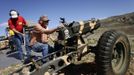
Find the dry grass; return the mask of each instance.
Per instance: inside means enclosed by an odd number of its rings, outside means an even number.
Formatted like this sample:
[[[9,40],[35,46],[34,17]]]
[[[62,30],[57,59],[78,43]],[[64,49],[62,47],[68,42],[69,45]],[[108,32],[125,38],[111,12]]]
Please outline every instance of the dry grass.
[[[6,68],[2,69],[0,69],[0,75],[8,75],[18,69],[23,65],[21,64],[12,64],[12,65]]]

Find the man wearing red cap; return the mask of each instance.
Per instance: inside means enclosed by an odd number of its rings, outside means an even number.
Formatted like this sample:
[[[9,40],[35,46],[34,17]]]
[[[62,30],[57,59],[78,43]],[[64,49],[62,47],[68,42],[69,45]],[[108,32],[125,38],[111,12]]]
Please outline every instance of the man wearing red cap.
[[[43,56],[46,56],[48,53],[48,34],[50,34],[56,31],[63,26],[58,26],[57,28],[51,29],[47,29],[48,24],[50,20],[49,20],[47,16],[41,16],[39,19],[38,23],[39,24],[35,25],[33,32],[31,36],[30,47],[31,45],[32,49],[36,51],[36,52],[41,51]]]

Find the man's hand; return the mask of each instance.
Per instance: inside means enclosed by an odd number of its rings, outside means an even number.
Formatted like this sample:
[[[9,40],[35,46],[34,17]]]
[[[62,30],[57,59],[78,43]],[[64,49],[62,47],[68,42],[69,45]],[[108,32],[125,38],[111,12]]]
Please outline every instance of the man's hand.
[[[59,30],[65,27],[62,23],[57,27],[57,30]]]
[[[20,33],[24,38],[25,34],[23,33]]]

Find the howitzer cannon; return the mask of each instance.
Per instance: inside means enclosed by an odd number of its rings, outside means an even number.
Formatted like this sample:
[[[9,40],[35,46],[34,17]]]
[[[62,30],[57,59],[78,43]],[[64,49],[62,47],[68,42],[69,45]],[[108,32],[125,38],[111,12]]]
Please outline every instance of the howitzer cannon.
[[[83,21],[77,22],[73,21],[72,23],[66,23],[65,19],[63,18],[61,18],[61,22],[64,26],[65,27],[56,32],[58,32],[58,40],[54,42],[56,44],[54,45],[55,51],[49,54],[45,57],[41,58],[37,60],[31,59],[31,62],[25,65],[11,74],[12,75],[18,73],[16,74],[31,75],[53,75],[57,74],[57,72],[69,65],[76,62],[81,60],[81,56],[82,57],[90,52],[94,53],[95,55],[95,62],[97,66],[97,75],[125,75],[126,72],[129,64],[130,58],[130,45],[128,40],[126,36],[123,34],[119,32],[114,30],[110,30],[103,33],[98,42],[96,46],[90,46],[87,44],[89,43],[84,40],[87,38],[83,38],[83,35],[87,35],[89,33],[94,33],[94,30],[98,29],[100,27],[100,23],[99,21],[94,19],[92,20]]]

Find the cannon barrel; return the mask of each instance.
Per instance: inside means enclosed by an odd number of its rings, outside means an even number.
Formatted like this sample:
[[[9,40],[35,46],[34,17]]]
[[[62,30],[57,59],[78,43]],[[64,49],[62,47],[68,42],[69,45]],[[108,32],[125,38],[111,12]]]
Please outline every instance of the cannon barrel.
[[[98,20],[84,20],[86,21],[81,21],[77,22],[73,21],[73,22],[69,24],[70,23],[63,23],[65,27],[66,28],[62,28],[59,33],[58,39],[61,40],[70,38],[78,34],[82,35],[86,34],[90,32],[93,33],[93,31],[99,28],[101,24],[100,23]]]
[[[95,20],[89,20],[85,21],[74,22],[74,24],[73,24],[71,29],[74,35],[76,33],[85,34],[89,32],[93,32],[92,31],[97,29],[101,26],[100,25],[99,21]]]

